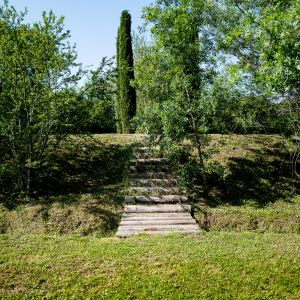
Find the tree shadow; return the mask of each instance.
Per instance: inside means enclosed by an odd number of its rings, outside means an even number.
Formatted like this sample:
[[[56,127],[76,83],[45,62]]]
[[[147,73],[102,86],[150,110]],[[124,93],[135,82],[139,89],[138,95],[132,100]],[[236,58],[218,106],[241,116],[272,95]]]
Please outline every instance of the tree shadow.
[[[215,206],[223,204],[238,205],[242,205],[249,202],[258,207],[263,207],[270,203],[273,203],[279,200],[289,201],[294,194],[298,194],[300,191],[299,181],[293,176],[292,167],[289,154],[278,149],[250,149],[254,154],[254,158],[230,158],[227,168],[228,174],[225,178],[220,176],[217,172],[211,172],[208,177],[211,192],[204,202],[210,206]]]
[[[90,193],[95,194],[103,192],[103,186],[115,185],[117,189],[126,176],[130,160],[133,156],[133,149],[136,145],[132,144],[128,145],[112,145],[101,143],[90,136],[73,143],[62,144],[60,150],[54,149],[49,154],[48,158],[52,167],[45,172],[47,175],[46,180],[42,179],[39,183],[39,188],[38,192],[40,195],[44,194],[51,195],[55,194],[80,193]]]
[[[60,202],[66,204],[76,203],[79,199],[78,195],[88,193],[95,197],[102,196],[108,191],[103,188],[111,185],[119,196],[122,189],[122,182],[127,175],[127,171],[130,161],[133,156],[133,150],[136,144],[115,144],[103,143],[96,139],[90,135],[84,136],[73,136],[59,142],[55,141],[50,145],[46,160],[47,163],[40,169],[35,178],[35,192],[32,198],[24,200],[26,203],[47,205],[53,202]],[[22,198],[11,201],[9,197],[4,197],[0,200],[4,205],[11,209],[19,204],[25,202]],[[116,197],[111,198],[116,200]]]

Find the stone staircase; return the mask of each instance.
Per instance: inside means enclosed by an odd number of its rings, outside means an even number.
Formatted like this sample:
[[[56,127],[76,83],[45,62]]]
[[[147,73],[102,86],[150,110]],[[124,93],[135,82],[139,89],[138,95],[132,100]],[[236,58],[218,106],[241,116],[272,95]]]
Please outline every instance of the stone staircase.
[[[188,200],[187,196],[181,194],[178,188],[176,179],[170,174],[166,158],[153,158],[148,147],[137,148],[136,155],[136,159],[132,160],[130,168],[130,179],[129,186],[126,190],[124,213],[116,235],[118,237],[127,237],[141,233],[158,234],[175,232],[190,233],[199,233],[199,228],[196,222],[191,215],[191,206],[187,204]]]

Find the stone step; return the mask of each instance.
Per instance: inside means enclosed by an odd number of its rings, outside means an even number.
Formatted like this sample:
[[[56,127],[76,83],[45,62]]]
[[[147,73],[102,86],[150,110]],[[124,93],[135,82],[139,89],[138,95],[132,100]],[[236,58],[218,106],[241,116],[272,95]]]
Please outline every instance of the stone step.
[[[135,156],[138,157],[148,157],[153,153],[150,153],[154,150],[148,147],[138,147],[140,148],[136,148],[134,152],[135,152]]]
[[[159,213],[153,212],[136,212],[133,211],[129,212],[124,212],[123,215],[124,218],[134,218],[138,217],[143,218],[168,218],[172,219],[176,218],[191,217],[191,215],[185,211],[169,212],[157,212]],[[145,205],[140,205],[143,206]]]
[[[141,178],[139,179],[132,180],[128,183],[132,186],[145,186],[149,187],[160,186],[173,186],[177,184],[177,180],[174,178],[161,179],[157,178],[149,179],[141,179]]]
[[[135,159],[131,160],[131,163],[137,165],[156,165],[165,164],[169,161],[165,158],[137,158],[139,159]]]
[[[170,205],[166,204],[159,204],[157,205],[125,205],[124,212],[127,213],[150,213],[148,212],[155,213],[167,213],[186,212],[191,212],[191,205],[181,204]]]
[[[175,185],[175,187],[130,187],[126,189],[126,193],[133,195],[136,193],[142,194],[161,195],[166,195],[171,194],[178,193],[178,189]]]
[[[152,227],[144,228],[131,228],[125,227],[119,228],[119,229],[116,235],[117,237],[124,238],[128,237],[142,233],[151,234],[151,235],[156,234],[163,234],[178,233],[195,234],[200,232],[199,227],[195,225],[196,226],[190,227],[184,227],[180,228],[176,227],[166,228],[162,227],[158,228],[159,227],[150,228]]]
[[[120,226],[141,226],[166,225],[193,225],[197,224],[195,220],[191,217],[188,219],[180,220],[182,219],[176,220],[178,219],[160,220],[155,219],[149,220],[140,219],[138,220],[125,220],[123,219],[120,224]]]
[[[160,150],[158,146],[154,146],[156,147],[138,147],[134,149],[135,154],[138,155],[151,155],[156,154],[154,153],[160,154]]]
[[[134,150],[136,150],[136,152],[143,153],[148,152],[152,149],[149,147],[138,147]]]
[[[199,228],[197,224],[195,223],[191,223],[193,224],[173,224],[175,225],[169,224],[155,224],[135,225],[134,226],[128,225],[120,225],[119,228],[121,230],[125,230],[123,229],[130,230],[139,230],[148,231],[146,230],[155,231],[171,230],[175,231],[179,230],[198,229],[199,231]]]
[[[125,196],[125,202],[126,204],[135,203],[146,203],[144,204],[151,203],[155,203],[159,204],[168,203],[184,203],[188,202],[188,198],[187,196],[179,195],[164,195],[154,196],[151,195],[147,196]]]
[[[138,173],[132,174],[134,173],[129,174],[130,178],[143,179],[141,178],[154,179],[173,179],[174,177],[173,175],[167,172],[140,172],[142,173]]]
[[[180,220],[189,220],[192,218],[190,214],[185,212],[165,213],[136,213],[130,212],[132,213],[124,213],[122,217],[122,219],[127,220],[175,220],[173,219]]]
[[[150,172],[150,171],[155,172],[162,172],[169,171],[169,167],[167,165],[163,164],[137,164],[129,167],[130,171],[133,172],[139,173]]]

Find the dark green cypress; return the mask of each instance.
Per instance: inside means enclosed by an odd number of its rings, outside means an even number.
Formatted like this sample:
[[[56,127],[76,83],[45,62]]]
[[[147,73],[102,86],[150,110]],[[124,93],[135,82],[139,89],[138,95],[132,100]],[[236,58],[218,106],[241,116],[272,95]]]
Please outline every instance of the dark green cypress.
[[[117,71],[118,75],[117,86],[118,91],[116,107],[117,129],[119,133],[130,133],[130,120],[135,116],[136,112],[136,93],[134,88],[129,83],[134,79],[133,56],[132,46],[131,31],[131,17],[128,11],[124,10],[121,15],[120,26],[118,30],[117,45]]]

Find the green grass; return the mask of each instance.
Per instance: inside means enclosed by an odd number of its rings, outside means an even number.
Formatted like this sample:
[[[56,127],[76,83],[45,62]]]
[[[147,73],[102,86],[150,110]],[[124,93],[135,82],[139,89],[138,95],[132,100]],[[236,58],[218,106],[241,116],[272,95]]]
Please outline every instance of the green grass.
[[[70,136],[58,144],[54,143],[48,154],[48,164],[40,178],[36,196],[30,199],[0,195],[0,299],[281,299],[300,299],[300,211],[299,182],[291,175],[289,159],[293,146],[290,140],[277,136],[249,135],[213,135],[206,149],[209,175],[210,195],[205,199],[196,191],[193,195],[195,214],[201,228],[206,229],[199,235],[140,236],[124,240],[112,237],[116,231],[123,209],[122,189],[126,183],[128,165],[132,155],[133,146],[142,141],[142,135],[106,135]]]
[[[139,135],[100,134],[102,135],[85,135],[69,136],[58,144],[54,143],[48,154],[49,164],[40,178],[36,196],[30,200],[11,196],[0,195],[0,233],[37,234],[69,234],[105,236],[113,236],[116,230],[123,210],[123,189],[126,183],[128,161],[132,158],[132,147],[143,140],[144,136]],[[299,183],[291,174],[290,156],[293,146],[291,140],[275,135],[212,135],[206,150],[209,175],[210,195],[204,198],[196,194],[193,198],[196,210],[196,216],[201,227],[207,230],[232,230],[239,231],[248,230],[262,232],[287,233],[299,233],[300,214]]]
[[[126,177],[128,163],[132,155],[132,147],[143,139],[143,135],[94,134],[96,135],[70,135],[58,143],[54,140],[47,156],[48,164],[37,180],[38,184],[36,196],[30,199],[8,196],[0,199],[0,233],[39,234],[74,234],[84,235],[95,234],[99,236],[106,236],[113,235],[119,223],[123,207],[123,182]]]
[[[209,175],[210,190],[211,190],[210,196],[206,201],[210,206],[214,206],[226,204],[233,205],[243,205],[250,203],[258,207],[263,207],[280,200],[289,201],[295,195],[300,194],[300,183],[292,172],[291,155],[295,149],[295,146],[291,140],[277,135],[253,135],[211,135],[211,140],[205,150],[208,155],[207,163]]]
[[[300,235],[286,235],[262,234],[245,232],[243,233],[204,233],[197,235],[140,236],[124,240],[113,238],[102,238],[66,236],[30,236],[0,235],[0,298],[7,299],[66,299],[290,299],[300,299]]]
[[[285,233],[300,233],[300,196],[296,196],[287,201],[283,201],[283,200],[272,203],[270,203],[262,208],[255,206],[255,203],[249,203],[241,206],[225,205],[220,205],[216,207],[210,207],[207,205],[195,205],[195,216],[201,228],[211,231],[253,231],[262,232]]]

